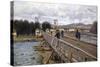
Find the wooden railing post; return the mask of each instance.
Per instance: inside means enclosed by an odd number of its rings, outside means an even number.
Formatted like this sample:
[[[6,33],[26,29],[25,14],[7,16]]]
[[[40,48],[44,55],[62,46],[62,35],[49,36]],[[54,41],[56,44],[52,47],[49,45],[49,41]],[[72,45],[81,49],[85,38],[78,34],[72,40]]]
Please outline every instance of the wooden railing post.
[[[68,53],[68,62],[72,62],[72,52],[71,48],[69,48]]]

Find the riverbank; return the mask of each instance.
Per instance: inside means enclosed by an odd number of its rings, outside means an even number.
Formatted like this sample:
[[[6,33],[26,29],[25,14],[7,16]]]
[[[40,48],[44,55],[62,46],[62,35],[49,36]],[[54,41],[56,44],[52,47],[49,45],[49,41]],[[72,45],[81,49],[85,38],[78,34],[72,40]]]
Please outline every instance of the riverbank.
[[[38,36],[38,38],[35,36],[17,36],[19,37],[14,37],[14,43],[17,42],[39,42],[39,44],[34,46],[33,47],[34,51],[40,56],[41,61],[39,61],[39,64],[41,62],[41,64],[52,64],[56,63],[52,58],[53,52],[51,48],[48,44],[48,43],[45,42],[45,40],[43,40],[42,36],[40,39]],[[37,58],[37,60],[38,60],[38,59]]]
[[[36,49],[34,50],[39,52],[38,53],[42,58],[42,64],[54,64],[55,62],[52,58],[51,60],[53,52],[51,48],[46,44],[43,44],[43,42],[41,42],[40,45],[32,47]]]
[[[31,63],[27,60],[25,60],[25,58],[23,57],[24,58],[22,59],[26,61],[23,61],[26,63],[22,63],[20,59],[15,59],[17,60],[16,61],[15,65],[25,65],[23,64],[27,65],[26,64],[32,65],[31,64],[36,64],[34,63],[39,64],[54,64],[55,62],[51,59],[52,53],[53,53],[51,48],[49,47],[47,43],[45,43],[45,39],[44,41],[42,37],[40,38],[35,37],[37,36],[17,36],[19,37],[14,37],[14,44],[17,44],[14,46],[18,46],[15,48],[19,49],[19,51],[16,53],[14,54],[16,54],[15,56],[18,57],[19,58],[18,56],[17,56],[16,55],[18,54],[17,53],[19,54],[19,52],[22,52],[21,55],[19,55],[21,58],[23,56],[28,56],[26,53],[25,55],[26,51],[28,53],[32,53],[32,52],[37,55],[35,58],[35,56],[31,54],[31,57],[33,58],[29,59],[33,62]],[[27,49],[25,48],[24,50],[25,50],[25,54],[24,52],[23,50],[20,49],[23,49],[24,47],[27,46],[27,48],[30,48],[30,49]],[[34,44],[35,42],[39,42],[37,45],[32,46],[32,43]],[[17,47],[21,45],[19,44],[23,44],[20,46],[22,47]],[[31,47],[31,46],[34,48],[32,50]],[[14,47],[15,52],[17,51]],[[27,45],[28,44],[29,44],[31,45]],[[35,60],[37,61],[34,61]]]
[[[37,38],[36,36],[28,35],[21,35],[17,37],[13,37],[13,41],[16,42],[21,42],[32,41],[37,42],[42,40],[42,38]]]

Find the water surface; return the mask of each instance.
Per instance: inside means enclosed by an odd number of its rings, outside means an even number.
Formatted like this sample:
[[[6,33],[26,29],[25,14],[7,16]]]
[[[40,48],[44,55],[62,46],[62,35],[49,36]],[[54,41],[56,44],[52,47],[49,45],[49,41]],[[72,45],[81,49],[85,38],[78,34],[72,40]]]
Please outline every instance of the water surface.
[[[27,65],[34,65],[41,64],[41,58],[38,53],[39,52],[33,51],[36,50],[32,47],[40,45],[39,44],[39,42],[17,42],[15,43],[14,44],[14,66],[17,66],[24,65],[22,66]]]

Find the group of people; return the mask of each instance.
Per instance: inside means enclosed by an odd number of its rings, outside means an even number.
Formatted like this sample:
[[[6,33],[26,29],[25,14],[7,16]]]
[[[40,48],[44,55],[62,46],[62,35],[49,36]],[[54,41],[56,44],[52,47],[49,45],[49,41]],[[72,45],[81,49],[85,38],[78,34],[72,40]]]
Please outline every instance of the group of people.
[[[56,36],[59,40],[62,36],[63,39],[64,35],[64,31],[62,30],[63,31],[56,30],[56,33],[55,38]],[[75,33],[75,36],[79,41],[81,37],[80,31],[79,33],[78,28]]]
[[[56,33],[55,38],[56,36],[59,40],[62,36],[63,39],[64,35],[64,31],[62,30],[63,31],[56,30]]]

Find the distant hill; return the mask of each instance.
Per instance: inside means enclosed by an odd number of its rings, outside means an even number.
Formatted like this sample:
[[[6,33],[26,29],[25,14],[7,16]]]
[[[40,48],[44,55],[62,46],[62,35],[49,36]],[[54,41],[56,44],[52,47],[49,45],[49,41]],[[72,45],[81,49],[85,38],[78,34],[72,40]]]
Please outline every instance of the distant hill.
[[[92,25],[93,24],[88,24],[78,23],[71,23],[73,24],[64,25],[60,25],[59,28],[77,28],[90,29]]]

